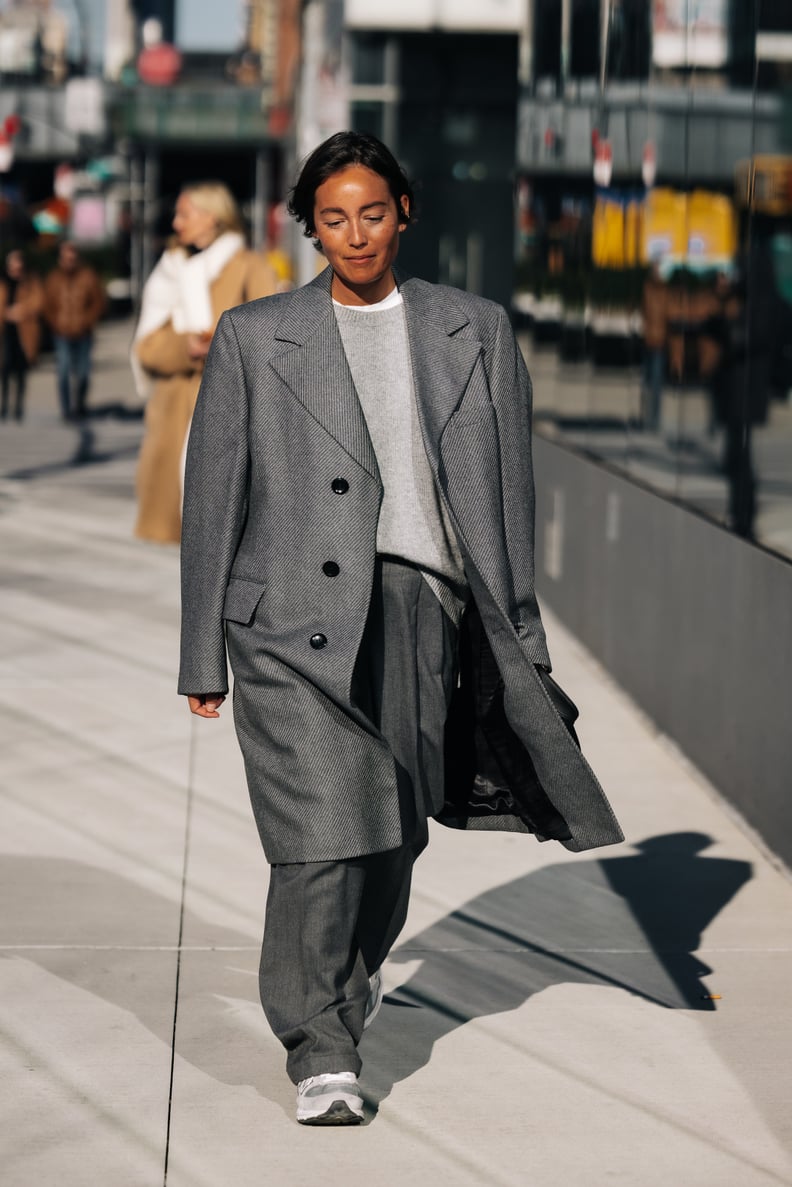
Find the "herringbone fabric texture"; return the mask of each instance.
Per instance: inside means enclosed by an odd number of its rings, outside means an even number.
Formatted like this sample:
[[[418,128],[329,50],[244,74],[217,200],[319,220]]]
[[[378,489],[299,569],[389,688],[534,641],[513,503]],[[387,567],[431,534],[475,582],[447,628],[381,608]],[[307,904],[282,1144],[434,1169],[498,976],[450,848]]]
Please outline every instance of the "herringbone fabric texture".
[[[332,309],[329,270],[303,289],[250,303],[224,314],[213,340],[189,441],[182,550],[183,611],[181,693],[221,692],[227,689],[224,624],[227,619],[231,657],[243,683],[255,663],[255,688],[238,717],[245,760],[256,749],[248,774],[260,824],[278,861],[328,860],[350,856],[350,832],[358,854],[388,848],[402,841],[394,756],[354,698],[353,677],[370,606],[382,488],[372,446]],[[505,703],[512,727],[530,751],[547,794],[570,825],[573,850],[618,841],[622,836],[602,790],[544,691],[534,665],[550,663],[534,590],[530,382],[503,308],[467,293],[412,279],[401,281],[419,415],[427,457],[458,537],[469,582],[507,688]],[[271,728],[280,740],[271,753],[258,744]],[[338,825],[331,839],[324,823],[335,815]],[[297,853],[292,846],[297,835],[306,839]]]

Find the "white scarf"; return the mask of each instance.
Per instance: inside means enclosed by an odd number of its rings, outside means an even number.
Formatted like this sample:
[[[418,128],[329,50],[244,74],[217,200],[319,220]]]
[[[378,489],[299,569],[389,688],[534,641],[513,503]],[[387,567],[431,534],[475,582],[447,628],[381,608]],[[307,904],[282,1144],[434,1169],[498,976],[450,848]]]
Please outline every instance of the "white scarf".
[[[143,289],[142,305],[133,340],[131,362],[136,388],[141,399],[146,399],[149,393],[150,382],[137,358],[134,344],[170,321],[176,333],[199,333],[213,330],[215,321],[211,300],[210,286],[234,255],[244,248],[244,238],[236,232],[225,232],[206,248],[190,256],[180,247],[165,251],[153,269]]]

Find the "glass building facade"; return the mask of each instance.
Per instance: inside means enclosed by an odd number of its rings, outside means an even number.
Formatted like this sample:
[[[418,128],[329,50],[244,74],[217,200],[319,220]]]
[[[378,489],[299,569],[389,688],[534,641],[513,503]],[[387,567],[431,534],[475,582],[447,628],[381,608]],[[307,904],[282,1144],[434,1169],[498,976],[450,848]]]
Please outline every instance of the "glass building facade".
[[[537,431],[597,459],[784,557],[792,558],[792,107],[792,6],[779,0],[641,3],[625,0],[536,0],[529,13],[518,139],[518,274],[515,303],[521,343],[534,377]]]

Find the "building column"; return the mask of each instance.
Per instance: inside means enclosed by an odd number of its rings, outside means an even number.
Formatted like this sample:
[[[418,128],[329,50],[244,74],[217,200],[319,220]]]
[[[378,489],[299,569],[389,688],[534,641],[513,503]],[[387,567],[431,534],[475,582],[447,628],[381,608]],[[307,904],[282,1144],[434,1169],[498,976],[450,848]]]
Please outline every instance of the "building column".
[[[146,146],[143,157],[142,206],[143,219],[142,256],[142,278],[144,284],[156,262],[156,253],[154,240],[158,209],[160,171],[158,154]]]
[[[560,64],[560,93],[562,97],[565,95],[567,83],[570,76],[571,46],[571,14],[572,0],[562,0],[561,9],[561,41]]]
[[[142,158],[133,146],[129,152],[128,161],[128,183],[130,226],[130,293],[132,302],[136,306],[140,299],[144,280],[143,267],[143,222],[144,218]]]
[[[251,244],[254,250],[259,251],[263,250],[267,241],[267,222],[269,191],[269,181],[270,173],[268,157],[264,151],[260,149],[256,151],[255,162],[255,173],[254,192],[251,216]]]
[[[600,0],[600,93],[603,94],[607,81],[608,57],[608,46],[611,8],[611,0]]]

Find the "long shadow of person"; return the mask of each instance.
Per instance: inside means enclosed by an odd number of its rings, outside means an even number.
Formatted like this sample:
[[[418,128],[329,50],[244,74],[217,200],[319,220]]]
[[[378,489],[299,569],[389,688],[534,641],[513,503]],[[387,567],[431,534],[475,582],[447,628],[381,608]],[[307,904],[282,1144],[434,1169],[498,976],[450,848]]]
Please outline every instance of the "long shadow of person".
[[[712,840],[701,833],[676,833],[649,839],[638,846],[639,855],[555,864],[480,894],[395,950],[391,960],[421,960],[420,968],[386,1001],[386,1007],[363,1039],[364,1091],[374,1111],[396,1083],[427,1064],[436,1041],[474,1018],[514,1010],[543,989],[565,983],[604,985],[630,992],[666,1008],[713,1009],[713,1002],[702,999],[701,977],[711,971],[694,956],[701,932],[752,875],[748,862],[699,856]],[[1,855],[0,900],[14,905],[4,918],[2,936],[6,958],[23,957],[81,989],[133,1014],[149,1031],[170,1048],[174,1025],[173,972],[179,935],[179,908],[176,902],[108,870],[60,858]],[[218,1081],[231,1085],[250,1085],[292,1114],[291,1088],[283,1072],[283,1051],[266,1026],[258,998],[258,920],[246,932],[210,924],[186,910],[181,919],[188,947],[183,951],[176,1044],[178,1056]],[[222,1041],[207,1042],[207,1035],[222,1035]]]
[[[421,961],[419,969],[385,1001],[387,1007],[363,1039],[364,1087],[374,1112],[395,1084],[428,1063],[435,1042],[472,1019],[517,1009],[535,994],[554,985],[572,983],[608,986],[634,994],[665,1008],[715,1009],[700,979],[712,971],[695,956],[702,932],[752,875],[750,862],[700,856],[713,840],[703,833],[683,832],[650,838],[637,846],[638,855],[554,864],[483,893],[395,949],[391,961]]]

